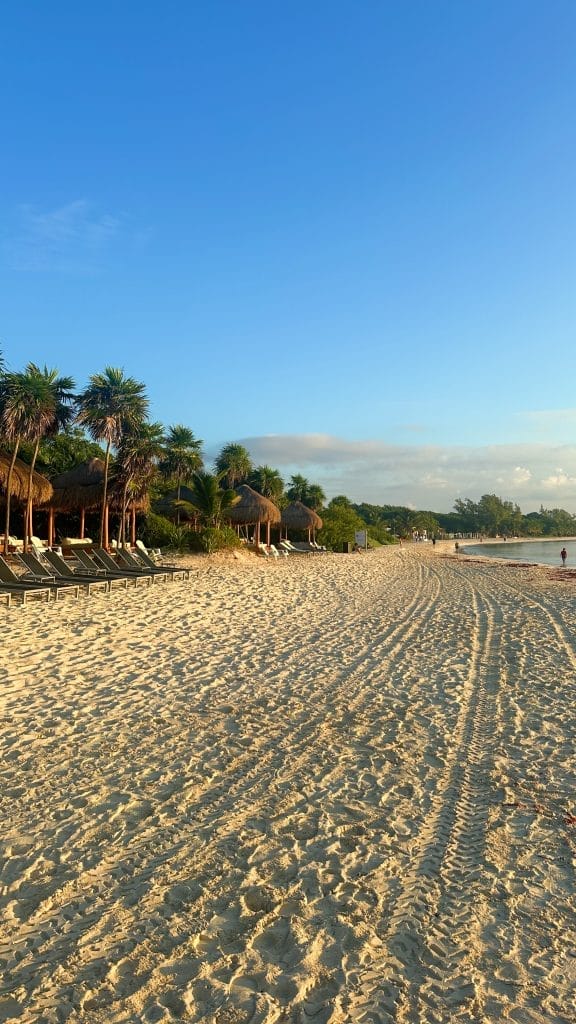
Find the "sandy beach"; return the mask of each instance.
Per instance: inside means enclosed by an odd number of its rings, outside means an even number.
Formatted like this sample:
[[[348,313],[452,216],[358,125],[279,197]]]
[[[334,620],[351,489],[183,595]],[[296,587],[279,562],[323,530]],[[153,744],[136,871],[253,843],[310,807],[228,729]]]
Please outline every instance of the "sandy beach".
[[[452,545],[436,544],[269,562],[252,557],[191,559],[191,580],[0,611],[3,628],[1,741],[0,1022],[128,1024],[181,1021],[235,1024],[514,1022],[528,1024],[573,1024],[576,1019],[576,721],[574,716],[576,579],[568,573],[455,557]]]

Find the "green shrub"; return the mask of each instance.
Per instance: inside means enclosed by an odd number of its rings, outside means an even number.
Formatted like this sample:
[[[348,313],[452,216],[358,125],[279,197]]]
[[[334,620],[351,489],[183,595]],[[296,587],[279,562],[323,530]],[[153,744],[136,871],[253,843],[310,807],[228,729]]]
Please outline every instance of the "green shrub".
[[[219,528],[211,527],[207,527],[197,532],[189,532],[189,550],[210,554],[217,551],[232,549],[240,547],[241,543],[236,533],[231,527],[224,526]]]
[[[146,517],[142,532],[142,538],[147,546],[165,548],[181,551],[188,547],[187,536],[190,532],[187,528],[176,525],[165,517],[154,513],[149,513]]]

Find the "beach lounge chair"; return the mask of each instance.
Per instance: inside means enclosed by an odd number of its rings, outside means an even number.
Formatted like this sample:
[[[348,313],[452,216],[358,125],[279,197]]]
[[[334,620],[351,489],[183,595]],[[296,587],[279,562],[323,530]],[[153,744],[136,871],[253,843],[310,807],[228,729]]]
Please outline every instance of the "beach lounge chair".
[[[48,547],[48,541],[43,540],[33,535],[29,537],[29,544],[35,549],[40,549],[42,550]]]
[[[290,541],[286,540],[279,541],[279,548],[285,551],[289,554],[301,555],[305,555],[312,554],[312,551],[307,551],[294,547]]]
[[[312,546],[310,542],[303,542],[291,542],[294,550],[302,552],[306,554],[321,554],[322,552],[318,549]]]
[[[23,541],[9,534],[8,539],[9,544],[8,545],[10,553],[23,550]],[[5,535],[3,533],[0,537],[0,545],[3,549],[4,545],[4,539]]]
[[[32,579],[35,582],[55,582],[55,577],[54,572],[42,564],[34,552],[30,553],[14,553],[13,558],[24,572],[18,578],[22,580],[28,580]]]
[[[135,558],[132,555],[128,550],[119,548],[116,554],[117,562],[120,568],[125,568],[141,574],[143,573],[152,575],[154,581],[165,582],[169,579],[169,573],[158,566],[150,567],[146,566]]]
[[[0,556],[0,582],[3,590],[8,591],[14,596],[19,595],[23,604],[30,597],[38,597],[48,601],[52,592],[48,586],[38,586],[31,582],[24,581],[15,573],[2,556]]]
[[[262,541],[258,545],[258,553],[269,559],[278,560],[282,557],[288,557],[288,552],[282,551],[281,553],[275,546],[271,544],[267,546]]]
[[[136,584],[138,579],[135,575],[131,575],[121,571],[114,562],[117,571],[110,572],[100,563],[96,563],[92,557],[88,552],[81,550],[76,550],[73,555],[80,565],[87,573],[92,574],[98,578],[113,580],[124,580],[126,587],[129,582]]]
[[[4,601],[6,603],[8,608],[11,606],[12,593],[11,591],[0,586],[0,601]]]
[[[274,544],[270,544],[268,548],[269,552],[276,558],[281,558],[279,557],[285,558],[289,557],[289,553],[284,550],[279,550]]]
[[[140,538],[135,541],[135,545],[137,549],[145,554],[154,561],[158,562],[162,556],[162,552],[159,547],[151,549],[148,549],[144,543]]]
[[[122,580],[112,580],[104,577],[98,578],[97,576],[79,572],[75,572],[68,562],[60,555],[48,549],[43,554],[44,559],[53,571],[56,577],[65,581],[76,582],[87,590],[90,595],[94,589],[102,589],[109,592],[113,584],[117,584],[126,586],[126,582]]]
[[[108,574],[121,574],[139,581],[146,582],[149,586],[153,581],[153,576],[149,570],[144,568],[136,570],[129,568],[125,565],[120,566],[104,548],[95,548],[92,553],[92,557],[96,564],[102,566]]]
[[[78,599],[80,587],[78,583],[73,583],[57,580],[55,574],[47,569],[40,561],[35,554],[29,552],[16,554],[14,557],[23,568],[24,572],[21,576],[17,578],[25,582],[30,582],[44,585],[54,590],[57,599],[67,593]]]
[[[164,571],[168,571],[172,573],[174,578],[180,577],[184,579],[189,579],[190,573],[190,569],[164,563],[156,560],[161,554],[160,549],[156,549],[154,554],[147,550],[143,542],[137,540],[136,545],[137,551],[133,553],[136,557],[140,559],[144,565],[149,568],[160,568]]]

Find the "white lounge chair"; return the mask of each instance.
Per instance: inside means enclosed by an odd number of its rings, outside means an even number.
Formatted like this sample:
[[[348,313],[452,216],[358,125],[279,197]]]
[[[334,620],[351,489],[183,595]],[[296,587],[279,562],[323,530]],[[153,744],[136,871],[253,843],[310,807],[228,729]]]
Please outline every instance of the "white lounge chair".
[[[269,546],[269,550],[274,557],[278,558],[282,557],[285,558],[289,557],[289,552],[284,550],[279,550],[275,545],[271,544]]]
[[[136,539],[135,545],[142,553],[146,555],[154,561],[158,561],[162,555],[161,549],[157,547],[157,548],[148,549],[142,540]]]
[[[47,540],[43,540],[33,535],[29,537],[29,544],[35,549],[43,550],[49,547]]]

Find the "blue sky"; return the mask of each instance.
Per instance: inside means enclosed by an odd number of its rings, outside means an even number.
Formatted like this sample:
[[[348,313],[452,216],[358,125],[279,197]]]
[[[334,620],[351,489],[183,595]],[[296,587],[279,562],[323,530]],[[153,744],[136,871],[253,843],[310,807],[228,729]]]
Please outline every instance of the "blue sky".
[[[571,0],[377,0],[150,2],[36,2],[13,5],[4,15],[0,53],[3,141],[0,169],[0,344],[12,369],[34,360],[74,375],[79,385],[106,365],[119,366],[148,384],[153,419],[188,424],[204,441],[208,460],[226,441],[244,442],[257,462],[270,462],[287,475],[300,471],[334,495],[450,511],[455,499],[493,491],[531,511],[542,503],[576,511],[576,403],[574,396],[576,181],[576,7]]]

